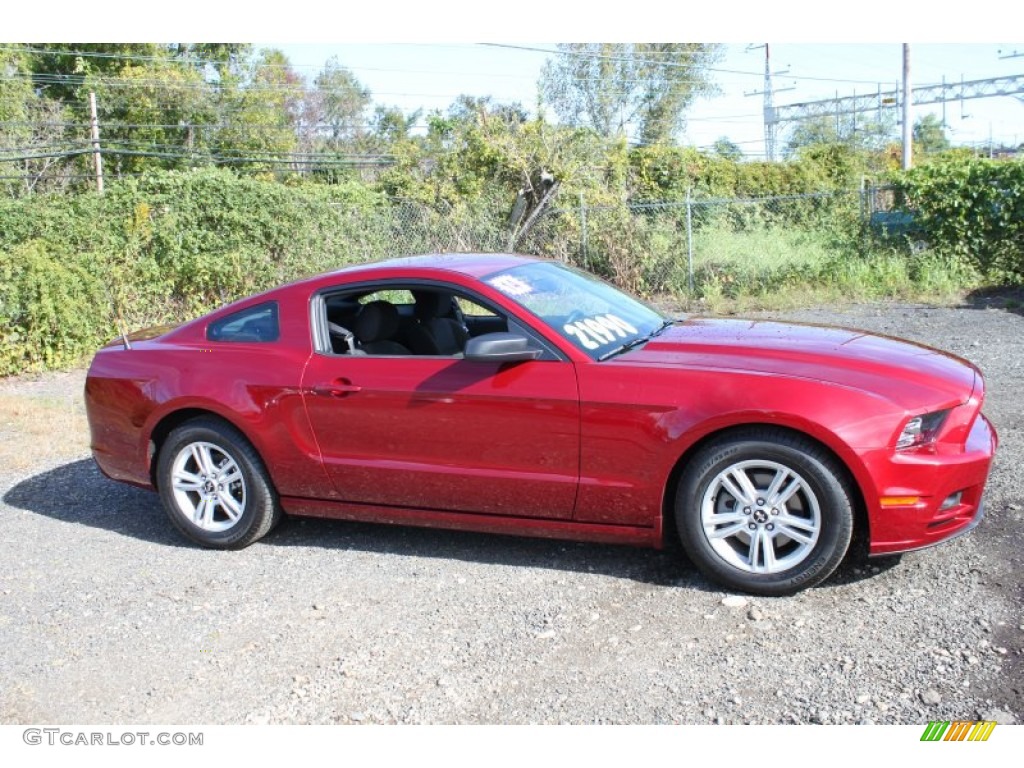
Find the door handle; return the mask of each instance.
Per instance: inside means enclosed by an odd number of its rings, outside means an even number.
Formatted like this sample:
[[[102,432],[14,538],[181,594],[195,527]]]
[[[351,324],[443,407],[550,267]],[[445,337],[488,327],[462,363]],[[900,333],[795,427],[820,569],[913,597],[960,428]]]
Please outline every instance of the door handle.
[[[339,398],[344,397],[350,394],[360,392],[362,388],[360,386],[352,384],[351,381],[345,378],[340,378],[331,382],[312,387],[313,394]]]

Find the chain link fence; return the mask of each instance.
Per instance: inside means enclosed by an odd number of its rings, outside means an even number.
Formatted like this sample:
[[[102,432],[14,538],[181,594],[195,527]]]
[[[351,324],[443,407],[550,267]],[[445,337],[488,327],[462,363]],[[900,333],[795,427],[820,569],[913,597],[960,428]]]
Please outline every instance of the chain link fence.
[[[735,288],[775,283],[788,277],[814,273],[839,250],[855,243],[863,225],[859,193],[825,193],[747,198],[700,198],[670,203],[641,203],[627,206],[625,211],[593,208],[587,211],[586,265],[596,271],[614,275],[626,285],[637,291],[686,293],[690,295],[721,292],[728,294]]]
[[[408,200],[395,200],[372,215],[361,214],[343,228],[347,231],[359,230],[354,239],[346,234],[350,249],[355,245],[352,261],[415,253],[516,251],[550,257],[586,268],[639,293],[669,292],[696,295],[718,292],[728,294],[731,286],[768,283],[820,269],[841,249],[857,248],[869,230],[870,217],[884,206],[872,202],[879,194],[874,190],[742,198],[696,198],[680,201],[605,205],[551,206],[533,220],[527,231],[518,230],[510,223],[508,206],[501,202],[481,206],[440,209]]]

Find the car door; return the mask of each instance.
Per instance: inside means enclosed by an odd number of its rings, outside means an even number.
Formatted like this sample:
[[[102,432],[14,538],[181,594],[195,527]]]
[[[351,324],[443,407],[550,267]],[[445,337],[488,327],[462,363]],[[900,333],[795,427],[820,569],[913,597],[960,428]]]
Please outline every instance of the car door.
[[[334,354],[322,349],[313,355],[305,371],[302,386],[309,418],[337,499],[343,502],[498,515],[559,519],[572,518],[579,475],[579,400],[575,369],[571,362],[549,353],[544,359],[514,363],[473,362],[455,356]]]

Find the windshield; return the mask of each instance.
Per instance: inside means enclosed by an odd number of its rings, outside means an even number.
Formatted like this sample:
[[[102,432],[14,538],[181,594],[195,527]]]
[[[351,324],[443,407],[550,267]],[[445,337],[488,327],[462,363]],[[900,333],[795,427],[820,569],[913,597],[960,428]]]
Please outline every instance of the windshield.
[[[592,359],[600,360],[651,335],[664,326],[666,319],[649,307],[589,274],[552,262],[533,262],[486,276],[484,282],[535,314]]]

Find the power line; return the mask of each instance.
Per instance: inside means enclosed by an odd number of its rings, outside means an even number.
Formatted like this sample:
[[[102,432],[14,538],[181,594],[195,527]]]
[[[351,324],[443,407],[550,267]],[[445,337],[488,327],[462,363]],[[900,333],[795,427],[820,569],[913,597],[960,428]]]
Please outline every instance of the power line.
[[[111,53],[98,51],[68,50],[28,46],[7,46],[0,46],[0,50],[25,53],[86,58],[115,59],[145,61],[167,61],[169,56],[159,55],[152,56],[141,54]],[[200,58],[192,59],[174,56],[172,48],[168,47],[167,51],[170,58],[180,63],[192,64],[215,65],[216,60]]]
[[[296,97],[316,96],[319,90],[298,84],[266,85],[240,84],[236,88],[228,89],[219,84],[202,81],[189,83],[156,79],[92,77],[71,82],[49,72],[34,76],[29,74],[0,75],[0,80],[22,80],[44,85],[56,85],[82,87],[87,86],[98,89],[130,89],[143,88],[158,89],[170,92],[179,91],[204,93],[212,95],[244,96],[248,94],[259,94],[292,95]],[[465,91],[442,93],[414,91],[371,91],[371,97],[435,98],[455,99],[469,95]],[[612,96],[630,95],[634,90],[604,90],[605,94]],[[492,97],[495,103],[519,103],[519,98]],[[626,86],[632,84],[643,85],[643,80],[616,80],[616,83]],[[578,82],[603,82],[598,79],[580,78]],[[73,104],[77,103],[55,99],[56,103]],[[109,94],[104,94],[105,100]]]
[[[300,84],[266,85],[240,84],[236,89],[227,89],[217,83],[201,82],[186,83],[155,79],[95,77],[73,82],[61,79],[34,78],[31,74],[16,74],[12,75],[0,75],[0,80],[22,80],[44,85],[57,85],[83,87],[87,84],[98,91],[105,89],[132,89],[145,88],[158,89],[168,92],[194,92],[215,95],[243,96],[256,94],[291,95],[298,97],[314,95],[320,93],[314,88],[309,88]],[[434,98],[455,99],[467,95],[465,91],[444,93],[408,91],[380,91],[371,93],[371,97]],[[496,97],[497,102],[518,102],[516,98]],[[54,100],[60,103],[70,103],[66,101]]]
[[[687,67],[688,65],[672,62],[653,61],[628,57],[614,56],[596,53],[578,52],[516,45],[493,43],[482,43],[478,45],[493,47],[536,52],[541,52],[553,55],[565,55],[619,61],[629,61],[642,64],[646,63],[658,66],[675,67]],[[875,84],[877,80],[860,80],[789,75],[790,79],[824,82],[835,82],[855,84]],[[707,66],[705,70],[716,73],[758,76],[762,76],[763,72],[756,72]]]
[[[485,72],[465,70],[454,71],[375,67],[352,65],[341,65],[343,69],[355,72],[385,72],[401,74],[487,77],[491,78],[496,77],[524,80],[534,80],[534,75],[503,72]],[[123,54],[103,54],[97,53],[53,51],[49,49],[26,49],[0,45],[0,50],[16,50],[55,55],[73,55],[85,58],[97,58],[152,61],[162,63],[176,63],[189,64],[192,60],[185,60],[175,57],[166,58]],[[67,85],[73,82],[82,82],[87,75],[72,73],[38,73],[36,77],[50,76],[61,79],[46,84]],[[278,68],[287,70],[297,67],[311,68],[317,65],[273,64],[261,62],[257,64],[258,69],[273,69]],[[573,82],[602,82],[596,78],[572,78]],[[631,84],[643,84],[643,80],[620,80],[619,82]],[[379,95],[419,95],[417,94],[388,94],[383,93]],[[301,88],[303,84],[295,84],[287,87]],[[246,89],[250,87],[242,83],[241,88]],[[205,62],[212,65],[216,62]]]
[[[216,160],[225,163],[245,163],[301,165],[381,165],[391,164],[394,159],[387,155],[348,155],[325,157],[308,157],[300,153],[293,154],[285,152],[260,156],[228,156],[200,151],[191,153],[179,152],[161,152],[120,149],[105,147],[98,150],[87,148],[76,149],[59,152],[38,153],[13,157],[0,157],[0,162],[18,162],[40,159],[67,158],[98,154],[104,155],[197,161]]]
[[[78,142],[69,142],[64,142],[36,145],[29,147],[19,146],[21,147],[0,147],[0,153],[15,152],[24,152],[30,149],[33,151],[74,147],[80,146]]]
[[[0,175],[0,180],[5,180],[10,181],[32,179],[41,179],[45,175],[53,180],[76,180],[83,179],[94,180],[96,176],[92,173],[72,173],[62,172],[61,169],[48,168],[46,171],[39,173],[28,172],[21,174],[16,174]],[[119,172],[114,174],[115,178],[143,176],[150,172]]]
[[[388,153],[354,153],[323,151],[306,152],[289,150],[277,152],[270,150],[248,150],[225,147],[212,147],[208,150],[214,150],[218,156],[224,156],[228,153],[236,153],[245,159],[261,162],[268,157],[285,157],[298,161],[315,160],[319,159],[330,160],[336,160],[341,159],[355,161],[393,160],[394,156]],[[152,147],[182,150],[181,145],[143,142],[132,142],[107,139],[104,143],[132,147]],[[196,148],[195,153],[200,154],[205,152],[204,148]]]

